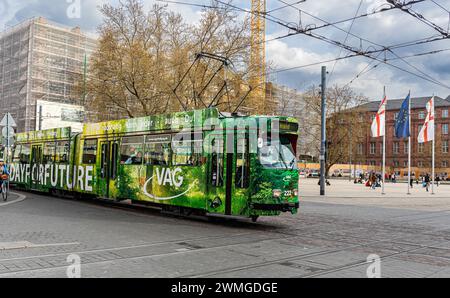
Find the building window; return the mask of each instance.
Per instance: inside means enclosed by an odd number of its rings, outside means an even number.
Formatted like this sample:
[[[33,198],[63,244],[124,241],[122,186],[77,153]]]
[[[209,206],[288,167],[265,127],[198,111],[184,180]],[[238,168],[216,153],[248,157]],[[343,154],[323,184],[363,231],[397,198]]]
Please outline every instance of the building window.
[[[362,155],[363,155],[363,144],[361,143],[359,143],[357,149],[357,154]]]
[[[404,161],[403,164],[403,165],[405,168],[408,167],[408,161]]]
[[[399,154],[399,144],[398,142],[394,142],[393,145],[393,153],[395,154]]]
[[[447,124],[443,124],[442,127],[442,134],[444,135],[448,135],[449,131],[449,125]]]
[[[370,154],[374,155],[375,153],[376,155],[376,143],[370,143]]]
[[[442,118],[448,118],[448,109],[444,109],[446,110],[442,110]]]
[[[418,146],[418,153],[423,153],[424,151],[424,143],[419,143]]]
[[[426,119],[425,118],[425,113],[426,112],[423,111],[419,112],[418,117],[420,120]]]
[[[396,112],[394,116],[394,120],[397,120],[399,115],[399,112]]]
[[[423,168],[423,161],[418,161],[418,166],[419,168]]]
[[[448,140],[444,140],[442,144],[442,152],[444,153],[448,153],[449,151],[449,145]]]
[[[399,167],[399,162],[398,161],[394,161],[394,164],[393,162],[394,167]]]
[[[370,166],[376,166],[376,161],[370,161]]]
[[[409,146],[408,142],[404,142],[404,154],[408,154],[409,152]]]
[[[448,161],[442,161],[442,166],[441,164],[442,168],[447,168],[448,166]]]

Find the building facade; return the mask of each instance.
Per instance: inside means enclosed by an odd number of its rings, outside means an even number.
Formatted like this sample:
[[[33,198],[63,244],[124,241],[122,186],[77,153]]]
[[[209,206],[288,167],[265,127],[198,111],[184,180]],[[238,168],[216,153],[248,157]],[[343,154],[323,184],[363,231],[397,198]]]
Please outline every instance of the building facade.
[[[411,164],[413,175],[419,176],[427,173],[431,173],[432,157],[432,143],[418,144],[418,135],[424,123],[427,114],[426,105],[431,97],[411,98]],[[396,173],[403,176],[407,175],[408,163],[408,139],[397,139],[395,136],[395,121],[400,109],[402,103],[404,99],[397,99],[393,100],[388,100],[386,116],[386,165],[388,173]],[[450,101],[439,97],[435,97],[435,132],[436,136],[435,147],[435,162],[436,174],[447,177],[450,172],[450,155],[449,151],[450,139],[449,131],[450,119]],[[382,160],[383,138],[372,138],[370,129],[370,125],[377,112],[380,102],[371,102],[360,107],[367,112],[361,115],[361,122],[367,123],[367,128],[366,133],[356,147],[356,159],[359,164],[372,166],[374,170],[379,170],[382,165]]]
[[[48,113],[36,104],[40,100],[68,105],[72,104],[81,105],[83,99],[75,95],[74,88],[77,82],[83,79],[86,68],[86,61],[96,47],[96,40],[81,32],[79,28],[66,28],[60,25],[54,24],[43,18],[33,18],[0,33],[0,108],[2,113],[10,112],[18,125],[17,131],[21,132],[39,129],[39,124]]]

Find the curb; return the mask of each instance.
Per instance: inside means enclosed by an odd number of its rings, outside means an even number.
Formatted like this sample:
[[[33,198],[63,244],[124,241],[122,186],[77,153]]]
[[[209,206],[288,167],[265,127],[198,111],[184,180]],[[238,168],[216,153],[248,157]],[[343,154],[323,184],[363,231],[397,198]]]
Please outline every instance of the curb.
[[[14,195],[18,196],[18,199],[11,201],[3,203],[0,203],[0,207],[2,207],[10,205],[21,202],[27,199],[28,198],[24,195],[18,193],[12,192],[10,192],[10,194],[14,194]]]

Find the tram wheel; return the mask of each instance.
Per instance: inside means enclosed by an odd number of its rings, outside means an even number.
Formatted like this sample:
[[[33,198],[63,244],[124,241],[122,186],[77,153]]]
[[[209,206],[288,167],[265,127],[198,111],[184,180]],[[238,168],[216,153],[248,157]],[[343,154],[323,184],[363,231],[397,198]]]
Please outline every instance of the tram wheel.
[[[253,223],[256,223],[259,217],[260,216],[251,216],[251,219]]]

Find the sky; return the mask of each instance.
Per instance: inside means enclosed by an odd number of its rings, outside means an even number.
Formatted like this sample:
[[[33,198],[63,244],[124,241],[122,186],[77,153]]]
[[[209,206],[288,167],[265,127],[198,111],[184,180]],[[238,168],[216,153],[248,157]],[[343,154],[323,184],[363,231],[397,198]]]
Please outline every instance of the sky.
[[[393,53],[382,53],[377,57],[383,60],[414,55],[420,53],[445,50],[434,54],[411,57],[389,61],[392,66],[363,57],[346,58],[337,62],[319,63],[321,62],[347,56],[349,52],[338,47],[305,35],[298,34],[285,38],[266,42],[266,58],[274,71],[295,68],[291,70],[271,74],[269,78],[275,83],[303,91],[313,85],[319,85],[321,78],[321,65],[328,66],[328,85],[347,85],[373,100],[380,100],[385,86],[388,98],[404,98],[410,90],[413,97],[438,95],[445,98],[450,95],[450,39],[395,49]],[[381,47],[385,47],[439,35],[437,31],[402,11],[395,9],[370,16],[336,24],[337,28],[332,26],[311,31],[315,33],[365,51]],[[107,2],[115,4],[118,0],[0,0],[0,30],[6,29],[34,16],[43,16],[55,22],[70,26],[79,26],[85,31],[95,34],[97,27],[102,21],[102,17],[98,10],[98,6]],[[267,10],[272,18],[280,20],[298,28],[312,28],[320,26],[327,22],[336,22],[374,11],[387,6],[387,0],[307,0],[296,5],[302,12],[292,7],[287,7],[281,2],[294,3],[301,1],[289,0],[267,0]],[[450,13],[450,0],[429,0],[412,5],[412,9],[445,30],[449,29]],[[187,5],[167,4],[169,9],[180,13],[190,23],[198,22],[201,13],[199,8]],[[266,41],[290,33],[289,29],[270,21],[266,21]],[[234,0],[232,4],[245,9],[250,9],[250,0]],[[184,2],[209,5],[210,0],[181,0]],[[143,0],[148,9],[158,1],[154,0]],[[355,78],[362,70],[369,70],[356,79]],[[436,84],[422,78],[440,82]],[[306,68],[305,65],[320,63]]]

